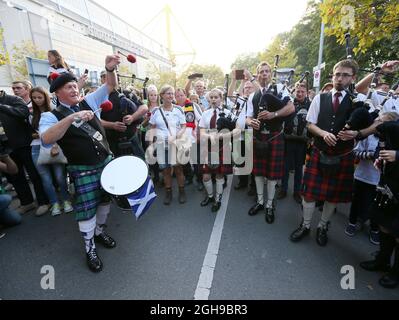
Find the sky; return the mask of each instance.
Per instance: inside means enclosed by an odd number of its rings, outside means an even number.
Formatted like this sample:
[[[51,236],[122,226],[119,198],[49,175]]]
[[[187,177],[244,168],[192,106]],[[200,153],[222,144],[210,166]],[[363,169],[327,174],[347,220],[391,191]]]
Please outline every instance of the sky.
[[[168,4],[173,12],[171,24],[172,46],[175,52],[192,52],[191,46],[197,51],[193,63],[202,64],[214,64],[220,66],[224,72],[228,72],[237,55],[265,50],[267,46],[277,34],[291,29],[301,18],[305,14],[307,0],[244,0],[240,1],[232,0],[139,0],[94,0],[99,4],[166,46],[166,20],[164,15],[152,20]],[[182,56],[178,61],[181,66],[192,61],[192,55]]]

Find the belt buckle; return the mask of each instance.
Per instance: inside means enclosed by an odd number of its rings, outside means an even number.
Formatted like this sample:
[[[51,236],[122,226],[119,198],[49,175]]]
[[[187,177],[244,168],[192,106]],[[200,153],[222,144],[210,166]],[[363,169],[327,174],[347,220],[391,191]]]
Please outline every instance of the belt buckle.
[[[93,138],[100,142],[101,141],[103,140],[103,137],[101,133],[97,131],[93,134]]]

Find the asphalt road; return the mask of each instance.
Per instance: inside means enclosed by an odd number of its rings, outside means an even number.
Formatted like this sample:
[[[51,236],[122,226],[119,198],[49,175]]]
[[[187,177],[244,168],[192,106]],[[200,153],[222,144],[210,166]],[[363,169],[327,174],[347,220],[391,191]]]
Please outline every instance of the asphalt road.
[[[340,206],[338,212],[333,216],[327,247],[319,247],[315,241],[315,227],[309,238],[295,244],[288,241],[289,233],[299,225],[301,217],[300,206],[289,196],[285,199],[277,202],[277,214],[275,223],[271,225],[266,224],[262,213],[250,218],[247,213],[254,200],[246,195],[246,191],[235,191],[232,187],[237,181],[230,181],[225,191],[225,204],[217,214],[210,212],[210,208],[201,208],[199,204],[204,196],[192,185],[187,188],[188,203],[179,206],[176,193],[172,205],[167,207],[162,204],[163,190],[158,190],[159,197],[149,212],[137,222],[132,214],[122,212],[113,207],[108,223],[108,232],[117,240],[117,247],[113,249],[97,248],[105,267],[101,273],[93,274],[86,266],[83,243],[73,215],[35,217],[32,213],[25,215],[20,226],[6,230],[6,236],[0,240],[0,299],[125,299],[142,300],[153,299],[192,300],[197,292],[206,292],[200,298],[237,300],[293,299],[399,299],[399,289],[389,290],[377,285],[380,275],[364,271],[358,267],[360,261],[372,258],[371,254],[379,249],[368,241],[367,231],[360,232],[352,239],[343,234],[347,219],[348,206]],[[352,265],[355,271],[355,290],[345,290],[341,288],[341,266]],[[55,290],[45,290],[41,289],[42,266],[53,266],[55,273]],[[320,215],[317,210],[314,219],[315,226]],[[209,283],[203,291],[203,283]]]

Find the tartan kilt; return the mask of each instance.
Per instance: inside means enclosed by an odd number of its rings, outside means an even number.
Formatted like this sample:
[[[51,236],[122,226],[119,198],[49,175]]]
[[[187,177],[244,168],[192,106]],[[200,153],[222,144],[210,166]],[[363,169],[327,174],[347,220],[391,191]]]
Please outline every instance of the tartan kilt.
[[[223,148],[222,147],[219,151],[219,165],[216,169],[212,169],[206,164],[200,164],[200,173],[203,174],[212,174],[225,175],[229,175],[233,173],[233,165],[231,164],[224,164],[223,152]]]
[[[342,156],[340,164],[339,172],[332,175],[324,175],[319,168],[320,151],[316,147],[312,147],[311,155],[306,164],[304,175],[302,182],[302,196],[317,201],[325,201],[335,203],[347,203],[352,201],[352,191],[354,176],[354,157],[352,152],[346,155]]]
[[[273,133],[266,134],[262,133],[261,136],[262,141],[266,141],[270,139],[274,136],[280,134],[279,136],[269,142],[269,152],[267,155],[259,157],[254,151],[253,175],[258,176],[263,176],[270,180],[279,180],[283,178],[284,174],[284,164],[285,148],[284,135],[279,132],[271,132]],[[254,145],[256,144],[256,140],[254,140]]]
[[[96,215],[97,207],[101,203],[110,201],[109,195],[102,189],[100,182],[102,170],[111,161],[112,157],[110,156],[100,164],[94,166],[84,165],[70,165],[66,167],[74,183],[75,189],[75,199],[74,203],[75,219],[79,221],[89,220]]]

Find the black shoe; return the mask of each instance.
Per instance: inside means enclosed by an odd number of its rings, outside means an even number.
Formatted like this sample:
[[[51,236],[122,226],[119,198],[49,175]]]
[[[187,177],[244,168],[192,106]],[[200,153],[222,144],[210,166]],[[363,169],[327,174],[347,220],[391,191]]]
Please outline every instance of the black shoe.
[[[281,200],[285,198],[286,198],[287,194],[287,192],[280,189],[281,190],[277,193],[276,198],[277,200]]]
[[[308,228],[302,223],[299,228],[293,231],[290,236],[290,240],[293,242],[298,242],[304,238],[304,237],[309,235],[310,233],[310,228]]]
[[[264,210],[264,205],[257,203],[252,207],[251,207],[248,213],[248,215],[252,216],[256,215],[259,211]]]
[[[211,211],[214,212],[218,212],[221,206],[221,201],[215,201],[212,206]]]
[[[379,280],[379,284],[384,287],[387,288],[396,288],[399,284],[399,244],[397,243],[396,242],[394,257],[394,262],[392,267],[388,273],[383,277]],[[393,236],[392,239],[394,240]]]
[[[94,238],[96,243],[101,243],[104,247],[108,248],[112,248],[116,247],[116,243],[115,240],[106,233],[104,231],[100,234],[95,236]]]
[[[103,266],[102,262],[98,256],[95,248],[93,248],[87,253],[86,254],[87,262],[89,269],[93,272],[99,272],[102,270]]]
[[[296,202],[301,205],[302,203],[302,198],[300,194],[298,193],[294,193],[293,197]]]
[[[399,275],[391,271],[385,275],[380,279],[379,280],[379,284],[385,288],[392,288],[390,289],[396,288],[399,284]]]
[[[265,219],[266,223],[271,224],[274,222],[275,218],[275,216],[274,211],[275,211],[274,207],[272,208],[266,208],[265,211]]]
[[[202,206],[200,207],[204,207],[207,206],[211,203],[214,203],[215,201],[214,197],[205,196],[207,197],[202,201],[200,205]]]
[[[316,242],[321,246],[326,246],[326,245],[328,241],[327,230],[328,232],[328,225],[324,227],[318,227],[317,229],[316,238]]]
[[[365,261],[360,263],[360,267],[364,269],[365,270],[375,272],[388,272],[390,269],[390,265],[389,263],[385,264],[375,259],[376,260]]]

